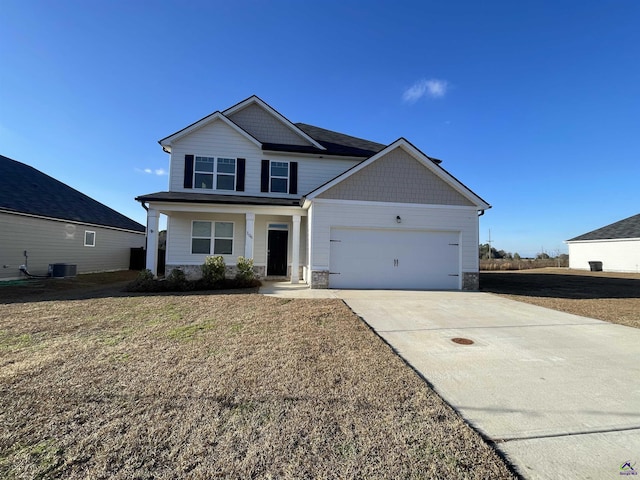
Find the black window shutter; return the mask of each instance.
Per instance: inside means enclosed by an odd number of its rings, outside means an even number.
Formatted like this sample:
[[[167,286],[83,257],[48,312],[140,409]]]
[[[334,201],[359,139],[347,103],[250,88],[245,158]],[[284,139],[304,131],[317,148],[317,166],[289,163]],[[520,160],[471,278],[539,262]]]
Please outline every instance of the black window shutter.
[[[185,155],[184,181],[184,188],[193,188],[193,183],[194,161],[194,155]]]
[[[236,191],[240,192],[244,192],[245,188],[245,180],[246,160],[243,158],[237,158],[237,163],[236,186]]]
[[[261,192],[269,192],[269,177],[270,179],[269,170],[270,164],[269,160],[262,160],[261,165]]]
[[[298,172],[298,162],[290,162],[289,181],[289,194],[297,194]]]

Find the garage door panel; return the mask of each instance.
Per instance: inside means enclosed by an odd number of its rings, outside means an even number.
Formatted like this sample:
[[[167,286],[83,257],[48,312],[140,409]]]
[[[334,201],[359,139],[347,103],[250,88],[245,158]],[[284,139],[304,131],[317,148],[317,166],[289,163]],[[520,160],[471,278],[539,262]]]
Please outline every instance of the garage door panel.
[[[331,232],[330,263],[330,287],[335,288],[426,289],[460,289],[459,248],[459,232],[333,228]]]

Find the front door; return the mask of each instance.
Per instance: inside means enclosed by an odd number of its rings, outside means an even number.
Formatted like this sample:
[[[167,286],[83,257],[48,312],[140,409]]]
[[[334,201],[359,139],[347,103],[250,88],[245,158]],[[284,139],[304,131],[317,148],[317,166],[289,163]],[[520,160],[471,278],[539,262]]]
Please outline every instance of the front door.
[[[268,233],[267,271],[267,275],[272,276],[287,276],[287,259],[288,237],[288,231],[284,230],[269,230]]]

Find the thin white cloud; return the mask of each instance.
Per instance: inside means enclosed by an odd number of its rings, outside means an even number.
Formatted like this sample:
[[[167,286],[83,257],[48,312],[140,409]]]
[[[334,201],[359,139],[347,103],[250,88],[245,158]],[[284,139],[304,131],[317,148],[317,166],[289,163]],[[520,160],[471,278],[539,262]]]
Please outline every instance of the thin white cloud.
[[[152,174],[159,176],[163,176],[168,175],[168,172],[164,169],[161,168],[159,169],[143,168],[145,169],[135,168],[136,171],[141,173]]]
[[[421,79],[405,90],[402,97],[405,102],[414,103],[424,96],[428,96],[432,98],[443,98],[447,92],[448,86],[448,82],[437,79]]]

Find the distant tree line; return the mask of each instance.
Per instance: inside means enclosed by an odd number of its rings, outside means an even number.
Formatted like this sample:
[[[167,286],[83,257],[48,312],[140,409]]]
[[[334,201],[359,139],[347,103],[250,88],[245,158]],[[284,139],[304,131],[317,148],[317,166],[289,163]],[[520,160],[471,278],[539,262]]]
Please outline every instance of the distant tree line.
[[[487,243],[479,245],[479,259],[517,260],[521,260],[521,256],[517,252],[515,253],[507,252],[503,250],[498,250]],[[558,250],[552,255],[544,251],[543,251],[536,254],[535,259],[539,260],[558,259],[564,261],[568,261],[569,256],[566,254],[561,254]]]

